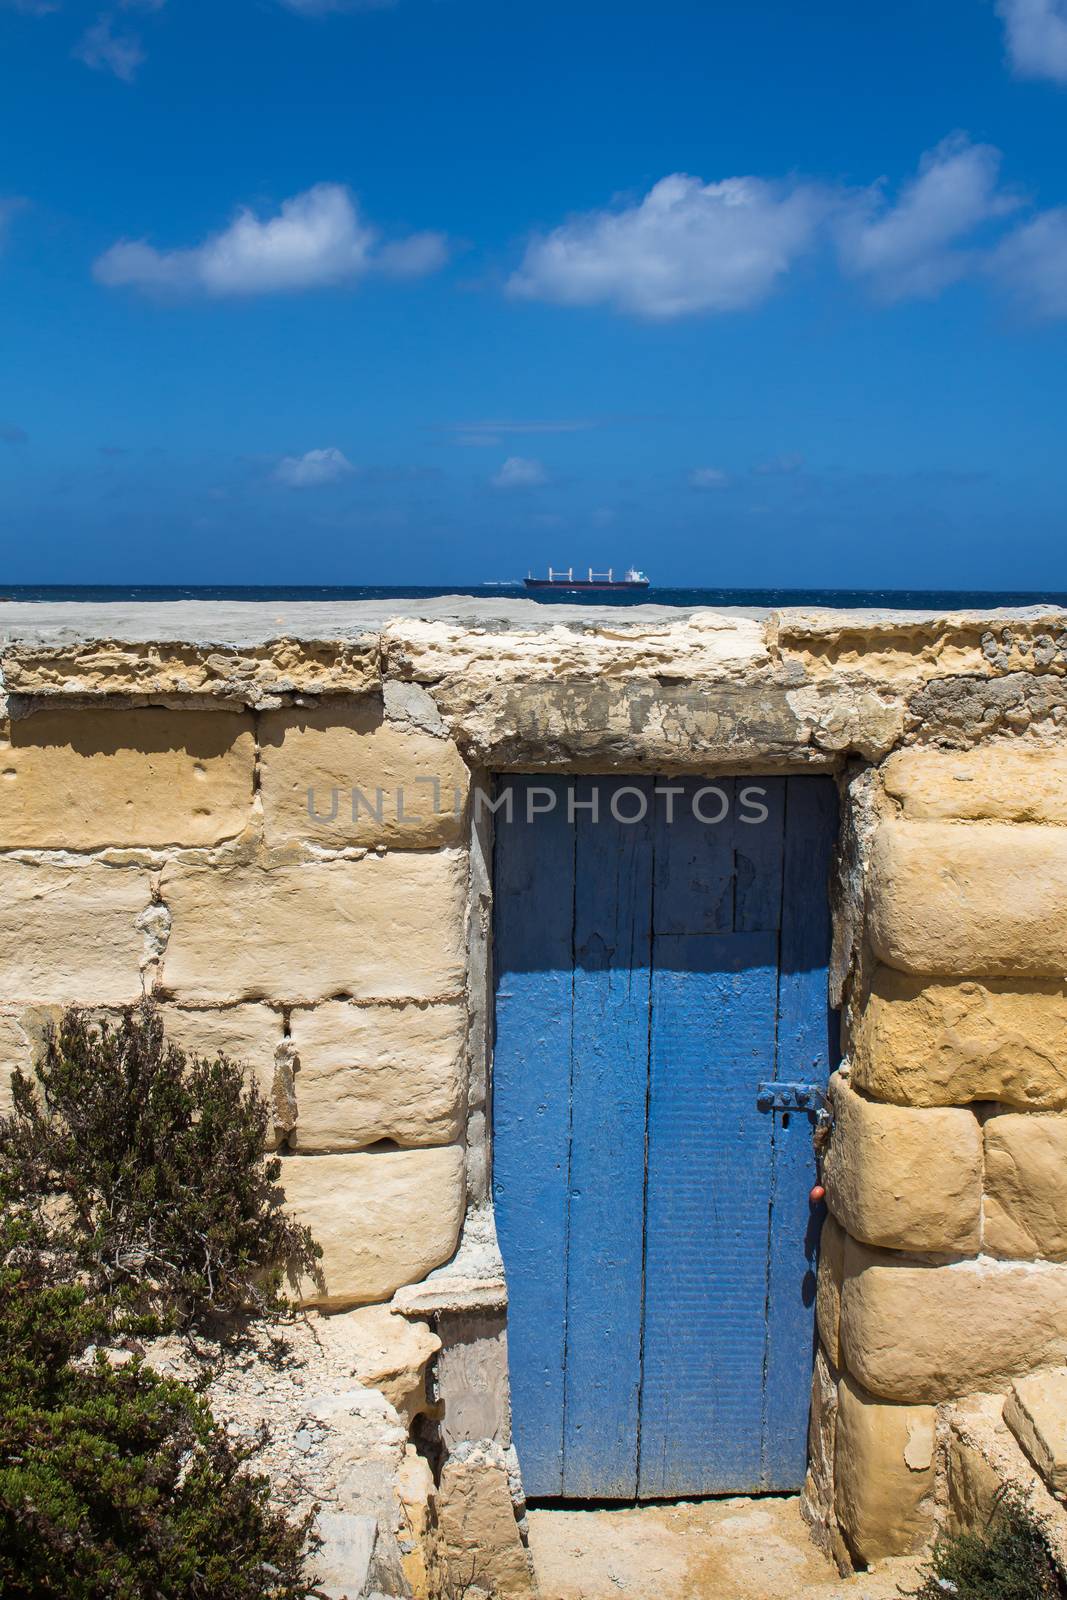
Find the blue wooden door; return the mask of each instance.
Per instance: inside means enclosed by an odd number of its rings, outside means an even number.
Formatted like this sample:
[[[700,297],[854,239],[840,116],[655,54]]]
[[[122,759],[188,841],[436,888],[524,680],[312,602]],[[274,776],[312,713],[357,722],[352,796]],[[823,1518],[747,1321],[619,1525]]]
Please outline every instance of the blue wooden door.
[[[497,1224],[509,1286],[509,1345],[514,1431],[528,1496],[627,1499],[797,1489],[804,1476],[818,1220],[807,1201],[815,1170],[809,1114],[757,1108],[761,1083],[825,1083],[833,1061],[835,1019],[828,1010],[826,973],[830,935],[827,882],[838,807],[832,780],[812,777],[718,780],[519,778],[504,780],[498,792],[495,858],[496,1033],[493,1077],[494,1185]]]

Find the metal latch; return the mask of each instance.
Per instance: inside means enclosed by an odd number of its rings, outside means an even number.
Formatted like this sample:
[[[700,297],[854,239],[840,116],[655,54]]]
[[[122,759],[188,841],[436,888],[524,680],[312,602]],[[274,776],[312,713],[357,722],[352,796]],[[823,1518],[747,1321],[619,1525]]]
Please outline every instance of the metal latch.
[[[825,1149],[830,1139],[833,1126],[833,1113],[827,1092],[819,1084],[772,1081],[757,1084],[757,1106],[760,1111],[806,1112],[813,1117],[813,1142],[817,1161],[821,1161]],[[823,1200],[825,1192],[820,1181],[812,1190],[810,1197],[813,1203]],[[784,1126],[788,1118],[782,1118]]]
[[[824,1089],[818,1084],[777,1081],[757,1084],[757,1108],[762,1111],[777,1110],[790,1111],[795,1110],[817,1112],[826,1108],[827,1098]]]

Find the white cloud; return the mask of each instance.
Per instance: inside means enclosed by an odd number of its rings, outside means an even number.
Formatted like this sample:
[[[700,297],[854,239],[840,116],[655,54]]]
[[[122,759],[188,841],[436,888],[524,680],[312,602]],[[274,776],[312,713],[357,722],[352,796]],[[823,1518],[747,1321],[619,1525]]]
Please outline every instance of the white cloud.
[[[1067,4],[1062,0],[997,0],[996,10],[1004,22],[1009,56],[1014,70],[1021,76],[1050,79],[1062,83],[1067,82]]]
[[[506,459],[502,466],[490,481],[494,487],[501,489],[523,488],[539,486],[547,482],[547,476],[543,464],[537,460],[513,456]]]
[[[727,473],[721,469],[710,467],[700,467],[692,470],[689,476],[689,483],[691,487],[700,490],[716,490],[726,487],[730,481]]]
[[[977,263],[977,257],[964,247],[968,239],[985,224],[1009,213],[1019,205],[1018,198],[998,188],[1000,153],[989,145],[973,145],[962,135],[952,135],[921,157],[917,176],[904,186],[895,204],[889,204],[877,186],[841,215],[837,227],[840,262],[845,273],[866,280],[878,298],[888,301],[931,296],[961,277]]]
[[[446,260],[447,244],[440,234],[418,234],[392,245],[381,245],[379,230],[363,219],[353,196],[344,185],[321,183],[283,202],[278,214],[261,221],[249,208],[242,209],[228,228],[192,248],[161,251],[144,241],[120,240],[94,263],[94,276],[107,286],[131,286],[150,292],[202,293],[217,297],[298,290],[351,283],[376,270],[390,276],[410,276],[434,270]]]
[[[146,54],[137,35],[114,32],[113,19],[105,13],[90,26],[74,49],[73,55],[91,69],[109,71],[122,81],[129,83],[133,81],[139,68],[146,59]]]
[[[60,0],[0,0],[0,6],[6,6],[17,11],[34,16],[43,16],[57,11],[60,7]]]
[[[763,301],[799,256],[811,247],[828,202],[820,190],[804,184],[773,184],[749,176],[709,184],[681,173],[661,179],[640,202],[620,210],[593,211],[530,241],[523,262],[507,286],[514,296],[580,306],[600,304],[650,318],[667,319],[693,313],[736,311]]]
[[[989,264],[991,273],[1020,303],[1029,313],[1039,318],[1067,317],[1067,206],[1045,212],[1017,228],[1004,239],[993,253]]]
[[[278,463],[273,475],[276,480],[291,488],[298,489],[318,487],[335,482],[354,473],[355,469],[352,464],[337,447],[310,450],[300,457],[286,456]]]

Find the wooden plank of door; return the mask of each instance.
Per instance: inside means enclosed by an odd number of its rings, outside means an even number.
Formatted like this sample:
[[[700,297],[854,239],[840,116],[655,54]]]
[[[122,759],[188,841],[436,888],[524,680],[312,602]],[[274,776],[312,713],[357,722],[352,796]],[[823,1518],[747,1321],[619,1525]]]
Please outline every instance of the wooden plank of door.
[[[811,1209],[807,1195],[816,1175],[812,1119],[807,1113],[764,1113],[773,1126],[772,1193],[769,1263],[766,1393],[763,1427],[763,1482],[766,1489],[791,1490],[801,1487],[805,1475],[811,1363],[814,1349],[814,1311],[816,1252],[823,1208]],[[828,885],[839,810],[835,782],[825,777],[790,777],[787,790],[776,1077],[786,1081],[826,1083],[836,1060],[836,1015],[829,1011],[827,975],[831,933]]]
[[[568,820],[564,780],[517,777],[501,784],[512,791],[512,821],[501,809],[496,815],[495,896],[496,1033],[494,1055],[494,1195],[497,1230],[509,1288],[508,1334],[513,1425],[526,1491],[531,1496],[559,1496],[562,1490],[566,1284],[567,1163],[570,1129],[574,875],[574,828]],[[554,811],[526,821],[530,789],[552,790],[557,798]]]
[[[640,1448],[640,1495],[645,1498],[749,1491],[760,1487],[760,1436],[765,1313],[769,1139],[754,1110],[757,1081],[773,1059],[777,939],[774,933],[699,936],[667,935],[655,939],[644,1350]]]
[[[733,927],[735,881],[733,843],[735,812],[735,780],[676,779],[659,781],[655,829],[655,935],[729,932]],[[724,812],[720,823],[700,822],[697,813],[710,818]]]
[[[678,799],[673,826],[660,813],[656,834],[645,1298],[639,1480],[641,1497],[737,1492],[759,1488],[770,1157],[769,1130],[754,1108],[758,1081],[773,1074],[777,989],[778,937],[776,929],[735,932],[734,785],[726,781],[732,813],[717,826],[703,825],[692,816],[692,783]],[[718,809],[708,800],[705,816]]]
[[[587,779],[576,782],[575,976],[572,1057],[572,1111],[563,1494],[572,1498],[632,1499],[636,1494],[644,1213],[644,1171],[649,1029],[652,871],[652,780]],[[635,816],[643,801],[647,815],[630,823],[614,818],[610,804],[617,795],[619,816]]]
[[[786,780],[780,776],[760,779],[739,779],[736,783],[734,822],[732,832],[735,878],[733,928],[735,932],[757,932],[778,930],[781,924],[783,885],[783,850]]]

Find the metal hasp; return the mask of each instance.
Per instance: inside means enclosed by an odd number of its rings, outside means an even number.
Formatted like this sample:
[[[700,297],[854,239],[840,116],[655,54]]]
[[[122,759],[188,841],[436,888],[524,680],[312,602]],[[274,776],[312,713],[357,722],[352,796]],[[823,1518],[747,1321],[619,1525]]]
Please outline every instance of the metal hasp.
[[[756,1104],[759,1111],[804,1112],[814,1116],[815,1130],[815,1146],[818,1154],[829,1136],[833,1121],[833,1115],[826,1090],[816,1083],[772,1081],[758,1083]]]
[[[786,1111],[808,1111],[819,1112],[826,1109],[827,1098],[825,1090],[817,1083],[775,1082],[762,1082],[757,1085],[757,1108],[761,1111],[781,1110]]]

